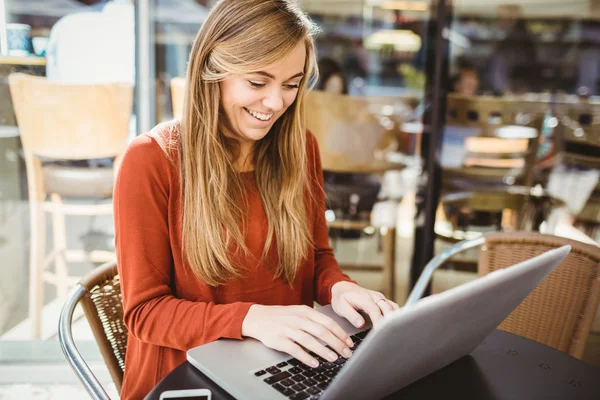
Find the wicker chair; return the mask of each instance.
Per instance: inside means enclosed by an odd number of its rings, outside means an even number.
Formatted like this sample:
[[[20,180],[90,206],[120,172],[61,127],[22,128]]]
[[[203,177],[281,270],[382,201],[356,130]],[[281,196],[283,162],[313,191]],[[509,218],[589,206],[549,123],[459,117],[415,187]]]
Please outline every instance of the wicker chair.
[[[425,268],[407,301],[406,305],[414,304],[422,295],[434,271],[454,255],[471,248],[482,246],[479,261],[479,274],[483,275],[500,268],[505,268],[550,250],[567,244],[572,246],[571,252],[562,264],[543,282],[500,324],[498,328],[541,343],[567,353],[580,360],[600,301],[600,247],[551,235],[529,232],[514,232],[512,233],[492,233],[479,238],[458,243],[430,261]]]
[[[76,374],[92,397],[101,400],[110,400],[110,398],[81,356],[76,347],[72,335],[71,326],[73,314],[77,304],[81,303],[83,309],[116,387],[120,394],[124,370],[128,331],[123,321],[123,309],[119,277],[116,262],[109,262],[99,267],[83,278],[71,294],[63,307],[60,317],[58,334],[60,343],[64,354]]]

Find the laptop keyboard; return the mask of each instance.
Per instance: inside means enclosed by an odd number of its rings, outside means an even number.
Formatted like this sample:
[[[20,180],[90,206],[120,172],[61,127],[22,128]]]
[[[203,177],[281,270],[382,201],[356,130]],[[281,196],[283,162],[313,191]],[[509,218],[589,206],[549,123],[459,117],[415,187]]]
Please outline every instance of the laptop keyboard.
[[[347,360],[341,356],[334,362],[330,362],[312,352],[309,353],[318,360],[320,364],[318,367],[314,368],[307,366],[297,359],[293,358],[261,370],[254,373],[254,375],[288,398],[294,400],[305,400],[303,399],[315,400],[320,398],[321,394],[328,386],[331,381],[339,372]],[[352,350],[355,350],[370,331],[369,329],[350,336],[354,343]]]

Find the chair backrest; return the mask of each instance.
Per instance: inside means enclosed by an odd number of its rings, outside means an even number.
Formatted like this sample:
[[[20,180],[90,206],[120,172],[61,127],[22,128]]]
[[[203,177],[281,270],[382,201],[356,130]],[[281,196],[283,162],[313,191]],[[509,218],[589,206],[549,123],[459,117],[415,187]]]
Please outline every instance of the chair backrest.
[[[105,264],[83,278],[80,283],[86,288],[87,293],[81,300],[81,304],[106,364],[118,391],[120,392],[125,368],[125,357],[127,345],[128,330],[123,321],[123,308],[120,282],[116,262]]]
[[[184,99],[185,97],[185,78],[181,77],[175,77],[170,80],[170,84],[172,104],[173,116],[176,118],[181,118],[182,116]]]
[[[450,175],[463,175],[472,179],[482,181],[493,181],[510,176],[515,178],[516,183],[529,185],[532,179],[532,175],[543,118],[543,113],[539,113],[536,108],[522,106],[524,102],[518,99],[481,96],[465,96],[450,94],[447,99],[447,108],[446,123],[449,128],[464,128],[466,137],[464,145],[466,152],[462,167],[451,171]]]
[[[372,109],[373,102],[367,97],[357,97],[313,90],[308,92],[306,96],[306,126],[315,136],[319,144],[323,169],[327,171],[345,173],[369,173],[380,172],[390,169],[400,169],[401,166],[385,161],[385,153],[386,149],[394,139],[395,132],[384,127]]]
[[[562,108],[565,110],[561,113],[560,123],[558,126],[558,134],[560,139],[561,145],[562,160],[572,165],[590,168],[600,169],[600,103],[583,100],[575,103],[570,103]]]
[[[571,254],[499,325],[500,329],[528,338],[567,353],[576,358],[581,358],[600,300],[600,247],[560,237],[538,233],[513,232],[487,234],[479,257],[479,274],[484,275],[495,270],[513,265],[552,249],[565,245],[572,245]]]
[[[132,110],[133,89],[130,84],[122,83],[92,84],[68,84],[49,81],[45,78],[18,73],[9,75],[10,89],[22,141],[24,152],[39,156],[60,159],[87,159],[117,157],[123,153],[128,144],[129,122]]]

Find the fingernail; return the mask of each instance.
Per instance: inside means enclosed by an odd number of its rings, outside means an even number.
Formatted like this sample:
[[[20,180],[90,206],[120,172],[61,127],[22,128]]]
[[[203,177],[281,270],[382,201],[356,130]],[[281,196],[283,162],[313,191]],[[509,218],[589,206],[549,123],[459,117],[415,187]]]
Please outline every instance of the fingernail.
[[[355,322],[355,326],[358,327],[362,326],[363,322],[363,320],[361,319],[357,319]]]
[[[337,360],[337,354],[332,352],[331,352],[328,354],[328,358],[331,360],[329,361],[333,361]]]
[[[319,366],[319,362],[316,360],[312,360],[314,361],[310,361],[312,362],[310,363],[313,368],[317,368]]]
[[[354,345],[353,341],[349,338],[346,341],[346,342],[349,347],[353,347]]]
[[[352,352],[347,348],[346,347],[343,351],[343,352],[346,357],[350,357],[352,354]]]

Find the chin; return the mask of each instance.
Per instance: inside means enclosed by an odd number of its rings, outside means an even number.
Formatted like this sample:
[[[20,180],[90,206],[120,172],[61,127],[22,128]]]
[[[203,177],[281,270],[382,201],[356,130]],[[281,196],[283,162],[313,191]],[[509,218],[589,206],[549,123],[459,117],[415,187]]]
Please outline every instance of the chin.
[[[263,129],[249,128],[243,130],[243,137],[249,140],[256,141],[258,141],[264,138],[269,132],[271,128],[272,127],[268,127]]]

